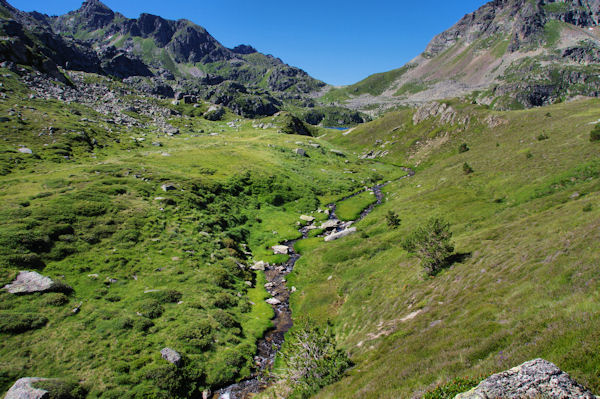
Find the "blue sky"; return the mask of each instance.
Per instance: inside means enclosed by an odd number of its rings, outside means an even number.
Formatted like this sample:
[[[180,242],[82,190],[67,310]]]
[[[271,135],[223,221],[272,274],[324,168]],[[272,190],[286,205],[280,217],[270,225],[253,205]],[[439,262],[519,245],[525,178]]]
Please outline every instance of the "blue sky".
[[[169,0],[122,1],[116,0],[102,0],[106,5],[132,19],[144,12],[155,14],[170,19],[186,18],[206,28],[215,38],[229,48],[242,43],[252,45],[263,53],[275,55],[287,63],[302,68],[315,77],[331,84],[340,85],[355,83],[371,74],[398,68],[422,52],[433,36],[449,28],[465,14],[473,11],[488,1],[484,0],[422,0],[418,1],[396,0],[305,0],[301,1],[275,0],[252,1],[246,0]],[[80,7],[82,0],[7,0],[14,6],[25,11],[35,10],[51,15],[59,15]]]

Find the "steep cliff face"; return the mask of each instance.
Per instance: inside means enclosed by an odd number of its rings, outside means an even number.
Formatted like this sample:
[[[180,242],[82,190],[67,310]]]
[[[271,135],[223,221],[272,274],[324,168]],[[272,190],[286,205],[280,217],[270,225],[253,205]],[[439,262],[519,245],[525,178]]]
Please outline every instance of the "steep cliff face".
[[[379,105],[379,110],[402,104],[418,104],[436,99],[468,95],[472,100],[501,109],[527,107],[549,104],[574,95],[597,96],[600,89],[598,54],[600,50],[600,37],[598,25],[600,10],[600,0],[493,0],[472,13],[466,15],[451,28],[433,38],[425,51],[400,70],[393,71],[367,78],[387,82],[376,94],[356,91],[364,81],[329,96],[340,98],[356,109],[372,109]]]

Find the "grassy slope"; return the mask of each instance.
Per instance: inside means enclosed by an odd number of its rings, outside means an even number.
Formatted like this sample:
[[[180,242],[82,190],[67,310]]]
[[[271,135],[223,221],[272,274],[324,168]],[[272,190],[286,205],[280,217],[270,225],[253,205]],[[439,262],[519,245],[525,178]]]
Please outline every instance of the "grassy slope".
[[[0,316],[29,313],[48,317],[47,326],[20,334],[0,334],[0,391],[8,388],[16,378],[28,376],[72,377],[92,387],[90,397],[123,397],[147,394],[170,385],[159,350],[168,345],[181,352],[199,374],[199,386],[215,386],[248,374],[256,339],[268,327],[272,311],[264,302],[263,276],[256,276],[255,288],[248,288],[244,281],[254,279],[235,262],[252,262],[252,258],[269,260],[269,246],[297,235],[295,223],[300,215],[317,209],[320,196],[339,196],[373,180],[396,173],[392,167],[378,167],[378,172],[357,165],[354,157],[344,158],[330,155],[331,144],[317,139],[278,134],[276,129],[252,129],[252,121],[241,121],[240,129],[194,117],[175,118],[170,122],[181,129],[181,135],[167,138],[152,126],[129,128],[104,122],[109,118],[81,105],[28,99],[29,92],[7,70],[0,70],[6,99],[0,101],[1,115],[15,114],[0,124],[2,169],[0,197],[3,205],[0,232],[1,241],[20,248],[29,238],[16,238],[21,231],[50,244],[48,251],[37,251],[46,265],[40,273],[63,280],[75,289],[72,295],[49,302],[47,295],[16,297],[0,292]],[[147,290],[178,290],[184,303],[162,303],[163,315],[154,318],[146,331],[138,328],[139,323],[150,321],[135,314],[158,295]],[[0,286],[12,281],[18,270],[30,268],[7,262],[10,248],[0,256]],[[208,325],[209,332],[192,339],[188,334]],[[298,157],[292,150],[304,146],[310,158]],[[20,154],[16,150],[22,144],[33,150],[34,155]],[[176,184],[176,191],[163,192],[160,187],[164,183]],[[274,206],[273,195],[280,193],[283,203]],[[322,144],[320,150],[309,147],[308,140]],[[70,311],[81,302],[83,307],[76,316]],[[104,146],[90,146],[84,136]],[[245,240],[253,254],[245,257]],[[105,279],[113,278],[118,281],[110,285]],[[162,148],[149,144],[160,140]],[[108,82],[91,75],[88,79]],[[343,173],[348,169],[356,170],[354,174]]]
[[[485,376],[536,357],[545,357],[596,392],[600,392],[598,344],[600,328],[597,267],[599,230],[600,147],[589,142],[590,123],[600,118],[597,99],[525,111],[495,113],[468,106],[461,111],[472,114],[470,126],[463,132],[452,126],[436,127],[430,120],[413,127],[410,110],[389,115],[332,141],[361,150],[378,139],[396,141],[387,160],[417,166],[417,176],[387,186],[387,201],[358,225],[359,234],[331,243],[314,243],[299,262],[289,282],[299,289],[291,298],[295,317],[309,315],[321,321],[333,319],[339,341],[357,363],[345,379],[316,395],[325,398],[377,397],[381,398],[408,397],[458,376]],[[401,249],[400,244],[411,230],[433,215],[441,215],[451,222],[458,253],[470,255],[435,278],[424,278],[418,260]],[[390,210],[398,212],[403,224],[393,231],[385,225],[385,214]],[[493,129],[482,122],[490,114],[507,122]],[[461,171],[464,162],[468,162],[476,172],[468,176]],[[465,141],[472,150],[458,155],[458,146]],[[537,141],[542,130],[550,139]]]
[[[321,97],[321,101],[326,102],[336,102],[345,100],[353,96],[358,96],[364,94],[369,94],[374,96],[381,95],[385,90],[389,89],[392,83],[393,83],[406,72],[410,68],[405,66],[401,68],[390,71],[372,75],[355,84],[331,90]]]

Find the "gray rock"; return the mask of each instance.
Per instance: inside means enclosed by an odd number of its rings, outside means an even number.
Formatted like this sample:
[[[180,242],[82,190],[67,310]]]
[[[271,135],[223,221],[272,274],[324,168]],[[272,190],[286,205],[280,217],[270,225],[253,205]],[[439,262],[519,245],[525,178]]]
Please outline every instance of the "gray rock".
[[[173,191],[177,189],[173,184],[163,184],[161,187],[162,190],[166,192],[169,191]]]
[[[307,155],[306,154],[305,150],[301,148],[298,148],[294,150],[295,154],[299,155],[303,157]]]
[[[48,277],[43,276],[36,272],[25,271],[21,271],[13,282],[3,287],[7,291],[12,294],[27,294],[39,292],[48,292],[56,290],[59,286],[58,284]]]
[[[333,220],[328,220],[325,222],[321,224],[320,228],[326,230],[330,230],[336,228],[341,222],[338,220],[331,219]]]
[[[493,375],[480,383],[477,387],[467,392],[457,395],[454,399],[523,398],[557,398],[564,399],[571,398],[598,399],[590,391],[573,380],[565,373],[552,363],[542,359],[535,359],[509,370]]]
[[[274,306],[281,304],[281,301],[275,298],[269,298],[271,299],[267,299],[266,302],[267,303],[271,305],[276,305]]]
[[[182,358],[180,354],[176,351],[170,348],[165,348],[161,350],[161,354],[162,358],[176,366],[180,366],[182,361]]]
[[[257,261],[259,262],[255,262],[251,267],[252,270],[260,271],[264,271],[266,266],[269,266],[263,261]]]
[[[356,232],[358,230],[354,227],[340,231],[340,232],[333,233],[329,235],[324,238],[324,241],[328,242],[336,240],[347,236]]]
[[[25,154],[33,154],[33,151],[31,149],[24,147],[22,147],[18,149],[19,152]]]
[[[32,377],[28,378],[22,378],[16,381],[6,394],[4,398],[7,399],[45,399],[49,397],[49,393],[44,390],[35,388],[32,386],[34,383],[47,380],[48,379],[43,378]]]
[[[301,215],[300,218],[302,220],[308,222],[312,222],[316,219],[314,217],[305,215]]]
[[[272,247],[274,254],[286,254],[286,256],[289,252],[289,247],[284,245],[277,245]]]
[[[225,114],[225,110],[222,106],[212,105],[208,110],[203,116],[206,119],[212,121],[218,121],[222,119],[222,118]]]

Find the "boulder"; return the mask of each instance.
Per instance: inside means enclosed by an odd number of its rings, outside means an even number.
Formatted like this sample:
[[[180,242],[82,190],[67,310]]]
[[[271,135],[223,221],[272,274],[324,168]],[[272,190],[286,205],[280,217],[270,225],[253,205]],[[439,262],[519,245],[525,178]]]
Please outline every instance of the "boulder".
[[[206,119],[210,121],[218,121],[222,119],[222,118],[225,114],[225,110],[222,106],[212,105],[208,110],[203,116]]]
[[[3,287],[7,291],[12,294],[27,294],[39,292],[50,292],[59,290],[61,286],[51,279],[49,277],[43,276],[36,272],[25,271],[21,271],[13,282]]]
[[[48,380],[44,378],[31,377],[26,378],[22,378],[16,381],[12,387],[8,391],[4,397],[6,399],[44,399],[49,398],[49,392],[41,389],[34,388],[32,385],[38,382]]]
[[[18,149],[19,152],[25,154],[33,154],[33,151],[31,149],[24,147],[22,147]]]
[[[324,241],[328,242],[336,240],[344,237],[356,232],[358,230],[354,227],[340,231],[340,232],[333,233],[329,235],[324,238]]]
[[[314,217],[305,215],[301,215],[300,218],[302,220],[310,223],[314,221],[315,219]]]
[[[264,271],[268,264],[263,261],[257,261],[259,262],[255,262],[251,267],[252,270],[255,270]]]
[[[164,129],[165,135],[166,133],[169,137],[170,136],[176,135],[180,133],[179,129],[167,123]]]
[[[305,150],[301,148],[298,148],[294,150],[294,153],[298,155],[303,157],[307,155],[306,154]]]
[[[281,304],[281,301],[275,298],[269,298],[271,299],[267,299],[266,302],[271,305],[277,305]]]
[[[180,366],[182,361],[182,358],[180,354],[176,351],[168,347],[161,350],[161,354],[162,358],[170,363],[174,364],[176,366]]]
[[[169,191],[173,191],[177,189],[173,184],[163,184],[161,187],[162,190],[166,192]]]
[[[277,245],[272,247],[274,254],[289,254],[290,247],[283,245]]]
[[[320,228],[326,230],[330,230],[336,228],[341,222],[338,220],[330,219],[332,220],[327,220],[327,221],[321,224]]]
[[[542,359],[535,359],[509,370],[493,375],[480,383],[477,387],[467,392],[457,395],[454,399],[521,398],[571,398],[598,399],[590,391],[576,382],[567,374],[552,363]]]

